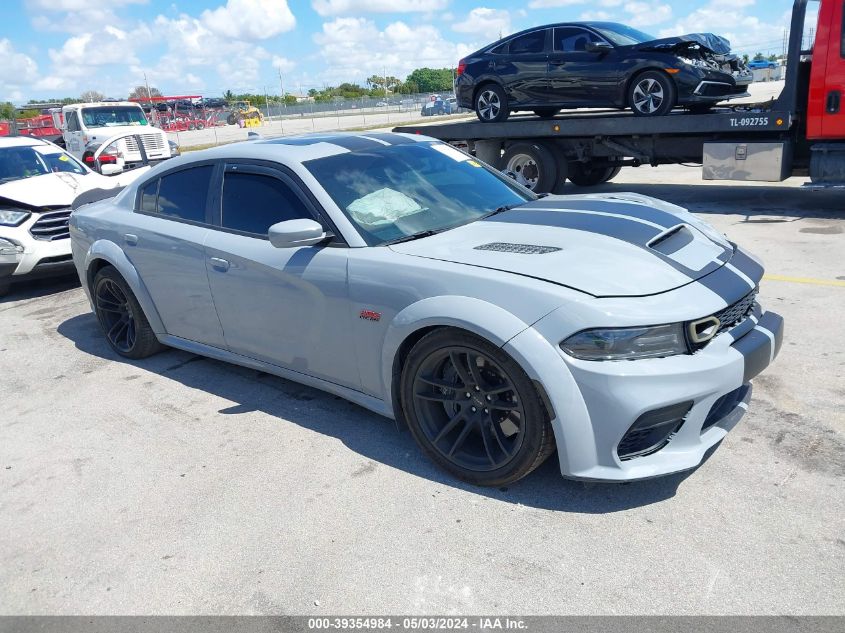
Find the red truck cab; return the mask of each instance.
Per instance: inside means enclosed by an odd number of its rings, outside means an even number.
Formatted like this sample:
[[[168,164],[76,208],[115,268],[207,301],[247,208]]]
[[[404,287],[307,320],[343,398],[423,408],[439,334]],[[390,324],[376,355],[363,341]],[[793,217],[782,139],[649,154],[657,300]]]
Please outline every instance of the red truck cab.
[[[815,140],[841,140],[845,139],[845,79],[845,21],[845,0],[821,0],[814,47],[812,53],[812,64],[810,74],[809,98],[807,109],[807,138]]]

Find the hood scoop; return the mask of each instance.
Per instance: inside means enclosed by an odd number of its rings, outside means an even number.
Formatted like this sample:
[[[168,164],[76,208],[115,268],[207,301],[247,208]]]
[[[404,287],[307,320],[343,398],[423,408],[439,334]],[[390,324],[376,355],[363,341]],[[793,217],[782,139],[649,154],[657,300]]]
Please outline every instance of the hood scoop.
[[[562,250],[558,247],[498,242],[490,243],[474,247],[474,250],[502,252],[530,255],[541,255],[556,252]]]

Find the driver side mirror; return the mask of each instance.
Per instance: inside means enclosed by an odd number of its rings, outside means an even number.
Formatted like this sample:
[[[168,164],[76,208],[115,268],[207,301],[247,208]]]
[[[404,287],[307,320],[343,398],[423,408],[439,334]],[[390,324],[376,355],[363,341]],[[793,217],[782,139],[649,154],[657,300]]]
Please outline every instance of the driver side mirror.
[[[613,50],[613,46],[606,42],[588,42],[585,47],[585,50],[589,52],[600,53],[606,53]]]
[[[291,248],[316,245],[331,237],[330,233],[325,232],[319,223],[310,219],[294,219],[276,223],[269,228],[268,235],[270,243],[277,248]]]

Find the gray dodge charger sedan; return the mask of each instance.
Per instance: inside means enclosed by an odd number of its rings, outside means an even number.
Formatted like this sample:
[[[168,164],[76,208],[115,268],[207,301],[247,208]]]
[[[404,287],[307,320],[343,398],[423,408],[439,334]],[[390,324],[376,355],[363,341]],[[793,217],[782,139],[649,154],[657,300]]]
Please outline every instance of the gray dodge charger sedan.
[[[371,133],[322,135],[247,142],[192,154],[160,165],[115,196],[77,207],[70,222],[74,263],[111,348],[123,356],[139,360],[168,346],[262,370],[334,393],[385,416],[402,420],[431,459],[455,476],[479,485],[502,485],[527,475],[556,450],[563,475],[590,480],[636,480],[694,468],[738,421],[749,405],[752,379],[774,359],[782,343],[783,319],[762,309],[756,300],[763,269],[757,260],[681,207],[633,194],[538,197],[465,153],[423,136]]]

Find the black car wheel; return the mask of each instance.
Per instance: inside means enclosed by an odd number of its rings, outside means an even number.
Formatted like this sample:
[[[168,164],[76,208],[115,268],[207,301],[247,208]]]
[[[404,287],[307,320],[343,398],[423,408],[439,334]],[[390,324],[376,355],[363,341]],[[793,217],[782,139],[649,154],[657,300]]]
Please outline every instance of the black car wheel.
[[[555,116],[560,110],[556,108],[538,108],[533,110],[536,115],[541,118],[550,118]]]
[[[501,122],[506,120],[509,115],[507,96],[503,88],[497,84],[486,84],[480,88],[476,96],[475,105],[476,114],[481,122]]]
[[[412,348],[403,371],[401,391],[403,412],[414,438],[432,460],[458,478],[477,485],[494,486],[507,484],[526,476],[543,462],[554,450],[554,436],[533,383],[519,365],[499,348],[476,336],[460,330],[444,328],[426,335]]]
[[[525,142],[512,144],[506,149],[501,159],[499,168],[519,183],[535,193],[548,193],[552,191],[558,182],[558,171],[557,162],[553,154],[547,147],[540,143]]]
[[[591,162],[586,163],[574,162],[569,165],[568,179],[575,185],[585,187],[593,186],[607,182],[617,175],[621,171],[621,167],[605,166],[593,166]]]
[[[235,114],[229,114],[226,119],[228,125],[235,125],[237,122],[237,118]]]
[[[660,116],[668,114],[675,107],[677,99],[677,91],[673,80],[663,72],[657,71],[647,71],[635,77],[628,88],[628,102],[635,115],[642,116]]]
[[[93,293],[95,313],[111,348],[122,356],[133,359],[143,359],[163,349],[151,327],[140,305],[128,285],[114,267],[106,266],[96,274],[93,284]]]

